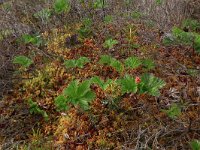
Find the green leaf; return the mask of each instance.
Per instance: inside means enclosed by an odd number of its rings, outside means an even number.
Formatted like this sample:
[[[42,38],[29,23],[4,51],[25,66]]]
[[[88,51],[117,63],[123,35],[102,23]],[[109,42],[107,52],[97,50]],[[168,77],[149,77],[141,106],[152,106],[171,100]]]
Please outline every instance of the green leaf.
[[[195,37],[193,33],[189,32],[186,32],[179,28],[175,27],[172,29],[173,36],[177,39],[176,40],[177,42],[185,45],[192,45]]]
[[[75,80],[71,82],[70,83],[66,89],[65,87],[63,94],[65,95],[63,96],[76,97],[77,95],[79,81],[77,80]]]
[[[84,110],[88,110],[89,108],[89,104],[96,96],[94,92],[90,91],[89,91],[83,95],[79,100],[78,103],[80,107]]]
[[[34,45],[39,46],[43,43],[43,41],[40,35],[33,35],[26,34],[22,35],[22,40],[25,44],[29,44],[30,43]]]
[[[199,75],[200,73],[200,71],[196,69],[188,69],[186,72],[190,75],[195,77]]]
[[[95,76],[91,78],[91,82],[96,84],[99,85],[103,90],[104,86],[104,82],[99,78],[101,77]]]
[[[56,106],[58,111],[67,110],[68,108],[67,103],[66,105],[67,101],[67,100],[63,95],[59,95],[55,100],[55,106]]]
[[[198,35],[195,37],[194,44],[194,48],[199,54],[200,52],[200,35]]]
[[[161,89],[164,85],[165,87],[165,82],[162,80],[158,78],[153,76],[154,75],[147,74],[143,74],[141,78],[141,81],[139,85],[139,92],[142,93],[147,93],[153,96],[159,96],[160,94],[159,89]]]
[[[28,101],[30,108],[30,113],[33,114],[39,114],[43,116],[46,121],[49,119],[48,114],[46,113],[47,112],[39,108],[38,104],[31,99],[28,100]]]
[[[193,31],[198,31],[196,30],[200,29],[200,22],[196,21],[198,20],[191,19],[188,19],[184,20],[181,27],[184,28],[185,28],[189,29]]]
[[[163,2],[163,0],[155,0],[157,5],[161,5]]]
[[[71,7],[70,6],[70,1],[68,0],[55,0],[54,7],[55,12],[59,14],[63,13],[64,12],[69,12]]]
[[[36,13],[34,15],[35,18],[40,19],[40,20],[45,22],[49,21],[49,19],[51,15],[51,10],[46,8],[42,9],[41,11],[39,11]]]
[[[115,70],[116,68],[116,71],[121,73],[122,71],[123,73],[124,68],[123,64],[119,61],[115,59],[112,59],[111,62],[110,66],[114,68]]]
[[[28,67],[34,62],[32,60],[25,56],[15,56],[14,60],[13,58],[13,63],[16,64],[18,64],[24,67]]]
[[[96,9],[101,9],[106,7],[105,2],[104,0],[95,0],[94,5],[93,3],[93,8]]]
[[[130,57],[126,59],[125,62],[125,66],[128,68],[134,69],[138,67],[142,64],[141,60],[137,57]]]
[[[96,84],[100,86],[100,88],[103,88],[101,89],[106,90],[108,87],[113,81],[114,80],[108,79],[105,83],[104,81],[99,78],[101,77],[95,76],[91,78],[91,82]]]
[[[78,88],[77,93],[80,97],[84,96],[89,90],[90,92],[90,88],[91,82],[90,80],[87,80],[83,81],[83,82],[79,84]]]
[[[190,142],[190,147],[191,145],[192,150],[200,150],[200,141],[195,139],[196,140],[194,140]]]
[[[76,60],[70,59],[72,60],[66,60],[64,63],[64,64],[66,67],[67,68],[75,68],[76,67],[83,68],[86,63],[87,63],[91,61],[86,57],[80,57],[80,58]]]
[[[113,20],[113,16],[109,15],[106,15],[104,18],[104,22],[107,24],[111,23]]]
[[[154,69],[155,68],[155,64],[153,60],[151,59],[145,59],[142,61],[142,65],[148,70]]]
[[[181,115],[181,110],[180,106],[179,106],[176,104],[172,104],[170,108],[167,110],[161,110],[164,112],[171,118],[174,119]]]
[[[118,44],[118,41],[116,40],[114,40],[110,38],[111,39],[106,40],[103,45],[105,49],[106,48],[110,48],[109,49],[113,48],[114,45]]]
[[[103,64],[108,65],[112,67],[117,71],[121,73],[122,71],[123,73],[124,68],[123,64],[119,61],[117,59],[110,57],[112,56],[106,55],[102,55],[99,61],[100,64]]]
[[[86,57],[80,57],[76,62],[76,66],[80,68],[83,68],[85,64],[90,62],[90,60]]]
[[[111,60],[113,59],[111,56],[107,55],[102,55],[99,61],[100,64],[104,64],[109,65],[111,64]]]
[[[95,97],[95,93],[91,91],[90,87],[91,81],[92,80],[86,80],[81,83],[80,84],[78,80],[75,80],[70,83],[67,88],[65,88],[63,92],[63,96],[62,96],[58,99],[58,107],[60,106],[62,109],[63,105],[64,107],[67,101],[68,102],[74,105],[78,105],[85,110],[87,107],[88,109],[89,104]]]
[[[74,60],[66,60],[64,63],[64,64],[67,69],[76,67],[76,61]]]
[[[127,93],[136,93],[137,91],[137,84],[135,83],[135,79],[129,75],[128,74],[122,79],[118,80],[118,81],[121,87],[122,93],[122,94]]]

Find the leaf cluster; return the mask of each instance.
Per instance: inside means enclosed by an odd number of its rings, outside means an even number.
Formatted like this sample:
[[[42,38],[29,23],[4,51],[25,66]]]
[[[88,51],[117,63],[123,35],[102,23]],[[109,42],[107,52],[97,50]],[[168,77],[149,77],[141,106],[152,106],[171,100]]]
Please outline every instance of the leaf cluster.
[[[142,75],[141,80],[141,84],[140,82],[138,89],[139,87],[139,93],[141,94],[146,93],[153,96],[159,96],[160,94],[159,90],[163,87],[165,86],[165,82],[161,79],[154,76],[150,74],[149,74],[146,73]]]
[[[101,79],[99,78],[101,77],[95,76],[91,78],[91,82],[98,85],[99,86],[101,86],[99,87],[105,91],[113,81],[114,80],[109,79],[106,81],[105,82]]]
[[[114,45],[118,44],[118,41],[111,38],[109,39],[108,39],[104,42],[103,47],[104,45],[104,48],[112,49],[114,46]]]
[[[90,87],[91,83],[91,81],[90,80],[86,80],[81,83],[77,80],[75,80],[70,83],[67,88],[65,88],[61,96],[60,94],[55,100],[55,104],[57,108],[60,111],[69,109],[67,104],[72,104],[76,106],[76,105],[80,106],[83,110],[88,110],[89,108],[89,104],[95,97],[95,93],[91,91]]]
[[[123,73],[124,68],[123,64],[118,60],[108,55],[102,55],[100,58],[99,62],[100,64],[104,64],[112,67],[117,71],[121,73],[122,71]]]
[[[38,46],[42,45],[43,41],[40,35],[35,35],[26,34],[22,35],[22,40],[25,44],[29,44],[30,43],[34,45]]]
[[[90,60],[86,57],[80,57],[79,59],[75,60],[74,59],[68,60],[65,61],[64,64],[66,68],[73,68],[78,67],[79,68],[83,68],[85,64],[90,62]]]

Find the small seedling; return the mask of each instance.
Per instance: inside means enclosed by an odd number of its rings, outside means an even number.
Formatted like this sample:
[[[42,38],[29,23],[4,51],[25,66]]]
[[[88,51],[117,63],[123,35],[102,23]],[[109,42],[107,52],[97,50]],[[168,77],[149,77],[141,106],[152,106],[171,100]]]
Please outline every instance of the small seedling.
[[[78,32],[81,37],[85,37],[89,36],[92,32],[91,28],[92,26],[92,20],[89,18],[84,18],[83,21],[81,28],[78,30]]]
[[[133,11],[131,15],[133,19],[140,19],[142,17],[142,13],[138,11]]]
[[[163,0],[156,0],[156,4],[159,5],[161,5],[163,2]]]
[[[43,9],[40,11],[34,14],[34,17],[40,20],[44,23],[47,23],[48,22],[51,15],[51,10],[46,8],[44,9]]]
[[[177,104],[172,104],[170,108],[167,110],[161,110],[166,113],[170,118],[175,119],[179,116],[181,115],[181,109],[179,105]]]
[[[60,14],[64,12],[69,12],[71,7],[70,5],[70,1],[68,0],[55,0],[54,7],[55,12],[58,14]]]
[[[94,5],[93,3],[93,8],[96,9],[102,9],[106,7],[105,1],[103,0],[95,0]]]
[[[113,16],[109,15],[108,15],[104,17],[104,22],[107,24],[112,23],[113,19]]]

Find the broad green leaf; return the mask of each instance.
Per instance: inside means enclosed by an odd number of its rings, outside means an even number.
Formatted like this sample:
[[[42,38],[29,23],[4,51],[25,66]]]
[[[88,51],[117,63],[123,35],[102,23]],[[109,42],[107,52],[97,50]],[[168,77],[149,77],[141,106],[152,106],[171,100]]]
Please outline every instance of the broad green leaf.
[[[104,82],[99,78],[101,77],[95,76],[91,78],[91,82],[97,84],[103,89],[104,85]]]
[[[16,64],[18,64],[24,67],[28,67],[34,62],[32,60],[25,56],[15,56],[14,60],[13,58],[13,63]]]
[[[77,96],[78,87],[79,81],[77,80],[70,82],[67,88],[65,88],[63,92],[64,96],[74,97],[78,97]]]
[[[59,111],[66,110],[68,109],[67,103],[67,99],[62,95],[58,96],[55,100],[55,104],[57,108]]]
[[[122,93],[122,94],[127,93],[136,93],[137,91],[137,84],[135,83],[135,79],[129,75],[128,74],[122,79],[121,79],[118,81],[121,87]]]
[[[200,150],[200,141],[195,139],[196,140],[194,140],[190,142],[190,147],[191,145],[192,150]]]
[[[22,35],[22,40],[25,44],[29,44],[30,43],[34,45],[39,46],[43,43],[43,41],[40,35],[33,35],[26,34]]]
[[[102,55],[99,61],[100,64],[104,64],[109,65],[111,64],[111,60],[113,59],[111,56],[107,55]]]
[[[90,92],[90,88],[91,82],[90,80],[87,80],[83,81],[83,82],[79,84],[78,88],[77,93],[79,96],[80,97],[84,96],[89,90]]]
[[[64,63],[65,67],[68,68],[72,68],[76,67],[76,61],[74,60],[66,60]]]
[[[153,96],[159,96],[160,94],[159,89],[160,89],[165,86],[165,82],[162,80],[158,78],[153,76],[154,75],[147,74],[143,74],[141,78],[141,83],[139,85],[139,92],[142,93],[147,93]]]
[[[80,68],[83,68],[86,63],[90,62],[90,60],[86,57],[81,57],[77,60],[76,61],[76,66]]]
[[[69,83],[68,87],[64,89],[63,93],[63,97],[62,95],[56,100],[54,101],[58,103],[55,103],[59,109],[57,110],[63,110],[63,107],[66,106],[66,102],[70,103],[74,105],[79,105],[80,107],[84,109],[88,108],[89,104],[95,97],[95,93],[91,91],[90,87],[91,81],[92,80],[86,80],[81,83],[80,84],[78,80],[76,80]]]
[[[141,60],[137,57],[130,57],[126,59],[125,62],[125,66],[128,68],[134,69],[138,67],[142,64]]]
[[[177,42],[178,42],[185,45],[192,45],[194,40],[194,36],[195,37],[193,33],[189,32],[186,32],[179,28],[175,27],[172,29],[173,36],[176,38]]]
[[[118,44],[118,41],[117,40],[109,39],[105,41],[103,45],[105,49],[106,48],[110,48],[109,49],[113,48],[114,45]]]
[[[93,8],[96,9],[101,9],[105,7],[104,0],[95,0],[94,5],[93,3]]]
[[[76,67],[83,68],[86,63],[87,63],[91,61],[86,57],[80,57],[80,58],[76,60],[70,59],[72,60],[66,60],[64,63],[64,64],[66,67],[67,68],[75,68]]]
[[[146,59],[142,60],[142,65],[148,70],[154,69],[155,68],[155,64],[152,59]]]
[[[104,81],[99,78],[101,77],[95,76],[91,79],[91,82],[96,84],[100,86],[100,88],[103,88],[101,89],[106,90],[108,87],[113,81],[114,80],[108,79],[105,83]]]
[[[82,95],[81,99],[87,101],[87,102],[91,102],[96,96],[94,92],[90,90],[90,91],[87,92],[84,96],[84,98]]]
[[[112,59],[111,62],[110,66],[111,66],[116,69],[116,71],[121,73],[121,71],[122,73],[124,68],[121,62],[115,59]]]

